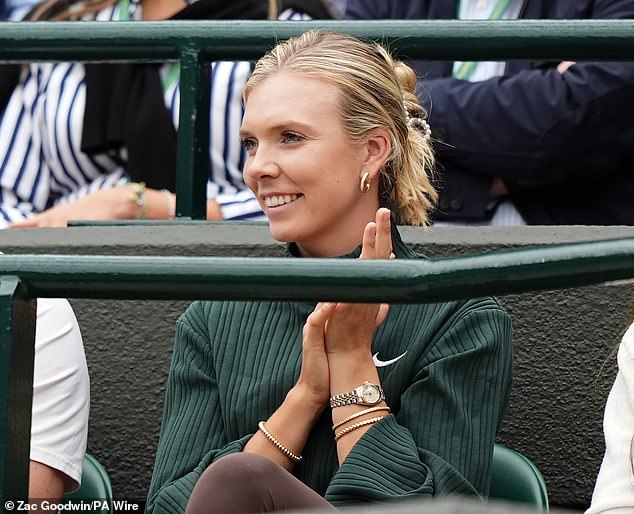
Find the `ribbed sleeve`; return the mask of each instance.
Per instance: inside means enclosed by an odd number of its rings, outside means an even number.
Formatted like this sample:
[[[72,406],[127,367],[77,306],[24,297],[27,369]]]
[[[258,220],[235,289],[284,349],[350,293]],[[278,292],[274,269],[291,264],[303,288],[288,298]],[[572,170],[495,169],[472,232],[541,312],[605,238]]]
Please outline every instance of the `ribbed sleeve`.
[[[367,430],[340,467],[333,437],[331,413],[326,411],[313,429],[302,452],[304,459],[294,470],[295,476],[335,505],[419,496],[462,494],[487,496],[493,447],[497,428],[509,397],[512,371],[512,347],[510,318],[495,299],[485,298],[438,304],[392,304],[387,319],[374,336],[372,353],[384,364],[377,368],[391,414]],[[173,513],[183,512],[195,483],[208,465],[228,453],[241,451],[261,420],[265,420],[277,409],[298,378],[301,364],[302,327],[315,305],[284,302],[195,302],[178,321],[171,368],[167,388],[162,428],[147,506],[148,512]],[[395,234],[397,258],[415,258]]]
[[[326,493],[326,498],[333,503],[344,504],[362,501],[378,501],[413,495],[431,496],[434,490],[431,471],[419,457],[416,443],[410,433],[396,422],[395,417],[391,414],[375,425],[361,438],[335,475]]]
[[[168,514],[183,512],[195,484],[202,473],[214,460],[230,453],[241,451],[252,434],[245,434],[242,438],[228,442],[225,434],[216,383],[211,363],[208,342],[189,325],[190,321],[199,321],[198,305],[194,304],[182,319],[177,322],[175,343],[167,389],[161,435],[148,497],[147,511]]]
[[[355,446],[332,480],[325,497],[336,504],[395,499],[413,495],[486,494],[489,486],[492,451],[497,426],[507,403],[510,389],[512,353],[510,320],[507,315],[492,300],[470,301],[455,315],[455,319],[419,358],[413,380],[394,399],[389,379],[384,381],[388,387],[388,404],[394,406],[395,414],[387,417],[367,432]]]

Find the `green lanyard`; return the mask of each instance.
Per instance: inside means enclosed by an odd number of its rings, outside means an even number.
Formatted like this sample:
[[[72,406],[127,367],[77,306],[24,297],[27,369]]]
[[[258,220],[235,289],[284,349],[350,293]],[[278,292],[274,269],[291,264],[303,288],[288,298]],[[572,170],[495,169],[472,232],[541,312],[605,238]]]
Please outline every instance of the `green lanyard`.
[[[180,77],[180,63],[170,63],[166,74],[161,74],[162,88],[164,94],[173,86],[177,83]],[[119,10],[119,21],[130,21],[130,9],[129,0],[119,0],[117,6]]]
[[[457,70],[453,74],[454,78],[462,80],[467,80],[471,77],[475,70],[478,62],[471,61],[467,61],[461,63]],[[497,2],[489,16],[489,20],[500,20],[509,6],[510,0],[497,0]],[[460,2],[457,8],[460,9]]]

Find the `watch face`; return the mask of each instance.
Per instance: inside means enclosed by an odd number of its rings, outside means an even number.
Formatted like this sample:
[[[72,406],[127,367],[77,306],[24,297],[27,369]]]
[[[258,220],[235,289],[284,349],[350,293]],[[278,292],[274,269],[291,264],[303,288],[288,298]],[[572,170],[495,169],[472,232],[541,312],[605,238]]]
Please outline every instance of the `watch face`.
[[[364,402],[371,404],[378,403],[380,400],[380,394],[379,390],[377,386],[373,384],[365,384],[362,388],[361,396],[362,396]]]

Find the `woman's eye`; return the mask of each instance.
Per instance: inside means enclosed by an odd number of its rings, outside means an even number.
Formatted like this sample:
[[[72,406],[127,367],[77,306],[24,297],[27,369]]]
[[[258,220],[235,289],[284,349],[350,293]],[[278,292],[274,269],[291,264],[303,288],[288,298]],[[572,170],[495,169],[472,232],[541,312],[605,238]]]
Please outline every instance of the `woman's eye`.
[[[247,138],[241,138],[241,143],[246,152],[251,152],[255,150],[257,145],[255,141],[253,139]]]
[[[295,143],[303,141],[304,138],[300,135],[296,133],[292,132],[284,132],[282,135],[282,139],[284,143]]]

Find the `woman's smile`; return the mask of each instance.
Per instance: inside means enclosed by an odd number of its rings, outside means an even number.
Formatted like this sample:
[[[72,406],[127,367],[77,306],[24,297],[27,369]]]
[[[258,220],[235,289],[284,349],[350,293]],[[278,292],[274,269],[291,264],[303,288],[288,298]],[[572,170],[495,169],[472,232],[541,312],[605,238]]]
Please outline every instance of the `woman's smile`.
[[[273,194],[271,195],[265,195],[263,200],[264,204],[267,209],[271,208],[275,208],[290,204],[295,201],[303,195],[299,194]]]

